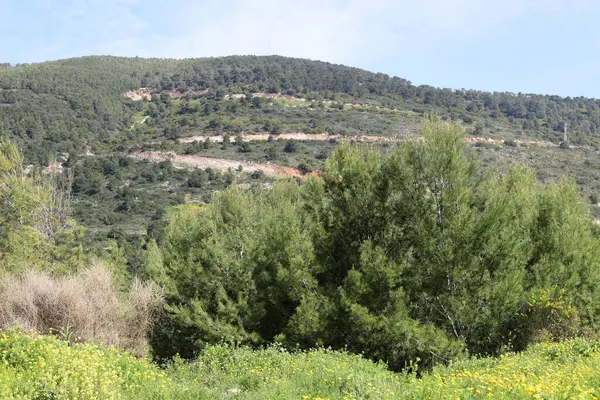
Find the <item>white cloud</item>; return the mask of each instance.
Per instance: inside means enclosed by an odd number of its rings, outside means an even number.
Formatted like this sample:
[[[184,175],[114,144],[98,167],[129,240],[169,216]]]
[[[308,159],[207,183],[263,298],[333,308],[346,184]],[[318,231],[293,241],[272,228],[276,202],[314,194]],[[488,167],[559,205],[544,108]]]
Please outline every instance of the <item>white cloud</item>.
[[[397,1],[383,0],[303,0],[248,0],[222,1],[211,0],[203,2],[182,1],[165,24],[174,26],[175,34],[134,35],[106,41],[97,48],[103,51],[132,55],[171,57],[177,58],[234,54],[278,54],[349,63],[365,57],[377,57],[388,52],[400,52],[416,47],[440,45],[449,40],[455,41],[468,40],[474,35],[480,36],[522,16],[535,13],[555,13],[578,7],[597,7],[591,0],[446,0]]]
[[[52,49],[64,49],[52,58],[83,54],[113,54],[179,58],[239,54],[278,54],[352,64],[365,64],[365,60],[422,49],[434,50],[449,42],[467,41],[484,36],[505,24],[528,15],[563,12],[585,7],[599,7],[594,0],[396,0],[180,0],[173,2],[130,0],[67,0],[61,7],[48,0],[33,0],[36,6],[55,26],[58,33],[51,43],[46,43],[44,54],[50,54]],[[153,13],[155,20],[148,20]]]

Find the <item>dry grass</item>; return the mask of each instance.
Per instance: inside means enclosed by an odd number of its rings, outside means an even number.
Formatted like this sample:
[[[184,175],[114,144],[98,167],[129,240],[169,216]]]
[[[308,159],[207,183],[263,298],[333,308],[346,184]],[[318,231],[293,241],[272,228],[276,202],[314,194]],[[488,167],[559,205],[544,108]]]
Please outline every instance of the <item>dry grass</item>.
[[[50,331],[68,340],[84,341],[89,340],[127,350],[139,356],[147,354],[147,338],[155,313],[159,310],[162,300],[161,292],[156,285],[142,283],[135,281],[127,293],[119,294],[115,280],[111,272],[101,264],[96,264],[76,275],[70,277],[56,278],[42,272],[32,271],[25,272],[18,277],[3,277],[0,281],[0,330],[18,327],[24,330],[46,333]]]

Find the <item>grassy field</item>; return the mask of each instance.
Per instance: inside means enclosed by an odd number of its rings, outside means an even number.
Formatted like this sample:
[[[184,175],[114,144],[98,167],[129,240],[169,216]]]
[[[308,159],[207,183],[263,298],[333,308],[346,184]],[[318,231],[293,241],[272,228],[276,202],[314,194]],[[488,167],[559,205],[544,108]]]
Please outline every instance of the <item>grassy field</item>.
[[[520,354],[507,354],[500,357],[465,360],[450,366],[439,367],[419,378],[413,375],[392,373],[381,364],[375,364],[356,355],[323,349],[294,353],[275,347],[257,351],[244,348],[235,349],[223,346],[209,346],[198,360],[190,364],[179,360],[164,368],[113,349],[90,344],[73,344],[48,336],[33,337],[13,330],[0,336],[0,399],[214,399],[225,398],[248,399],[423,399],[543,398],[548,399],[593,399],[600,395],[600,343],[579,339],[556,344],[539,344]]]

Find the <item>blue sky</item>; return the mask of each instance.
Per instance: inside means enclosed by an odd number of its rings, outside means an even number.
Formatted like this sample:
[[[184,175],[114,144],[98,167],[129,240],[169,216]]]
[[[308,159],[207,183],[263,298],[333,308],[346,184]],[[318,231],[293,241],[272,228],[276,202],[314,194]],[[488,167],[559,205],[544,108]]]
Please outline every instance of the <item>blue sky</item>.
[[[103,0],[0,0],[0,13],[3,22],[0,26],[0,61],[15,63],[43,61],[92,54],[107,54],[127,56],[184,58],[238,54],[277,54],[342,63],[409,79],[414,83],[441,87],[596,97],[600,99],[600,0],[327,0]]]

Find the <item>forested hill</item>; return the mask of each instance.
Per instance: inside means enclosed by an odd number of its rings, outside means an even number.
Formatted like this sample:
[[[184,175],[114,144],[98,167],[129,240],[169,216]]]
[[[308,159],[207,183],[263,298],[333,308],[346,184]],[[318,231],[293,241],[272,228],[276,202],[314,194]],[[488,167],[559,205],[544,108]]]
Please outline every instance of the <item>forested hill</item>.
[[[91,56],[34,64],[0,68],[0,128],[23,146],[26,157],[31,161],[44,162],[62,152],[83,153],[89,147],[96,151],[109,150],[123,143],[141,105],[123,97],[125,91],[146,87],[156,92],[175,90],[183,92],[207,90],[211,100],[219,100],[228,94],[265,92],[286,94],[306,98],[375,105],[404,112],[399,118],[412,114],[437,113],[448,119],[460,119],[470,126],[470,131],[480,135],[487,129],[509,132],[511,136],[524,136],[560,142],[563,130],[567,123],[572,143],[596,145],[599,137],[600,123],[600,101],[595,99],[507,93],[493,93],[471,90],[454,90],[414,85],[405,79],[329,63],[276,56],[232,56],[228,57],[178,60]],[[326,132],[332,128],[325,124],[318,129]]]

